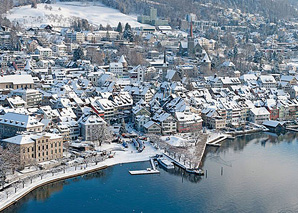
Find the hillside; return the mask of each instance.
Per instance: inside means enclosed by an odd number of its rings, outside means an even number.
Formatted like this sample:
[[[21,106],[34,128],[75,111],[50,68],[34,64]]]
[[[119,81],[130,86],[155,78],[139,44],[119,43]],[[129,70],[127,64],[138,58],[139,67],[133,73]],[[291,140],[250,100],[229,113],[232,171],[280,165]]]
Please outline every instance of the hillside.
[[[116,27],[119,22],[125,23],[129,23],[132,27],[141,26],[141,24],[137,22],[135,16],[123,14],[119,10],[108,7],[99,3],[94,4],[92,3],[70,2],[58,2],[55,4],[37,4],[37,8],[33,8],[29,5],[25,6],[16,7],[9,11],[7,17],[11,22],[17,23],[21,26],[30,27],[40,26],[42,24],[51,24],[55,26],[59,26],[66,27],[70,26],[72,22],[75,18],[87,19],[91,23],[97,25],[101,24],[104,26],[108,25]]]
[[[153,6],[158,9],[158,13],[162,16],[170,18],[172,22],[175,22],[175,19],[179,18],[183,18],[187,13],[191,12],[196,14],[201,19],[209,19],[214,20],[218,17],[215,16],[224,8],[230,8],[239,9],[243,12],[252,13],[258,13],[271,20],[272,21],[279,19],[285,19],[297,16],[297,10],[292,6],[293,2],[298,0],[181,0],[138,0],[99,0],[104,4],[118,9],[124,13],[134,13],[138,14],[149,13],[149,7]]]

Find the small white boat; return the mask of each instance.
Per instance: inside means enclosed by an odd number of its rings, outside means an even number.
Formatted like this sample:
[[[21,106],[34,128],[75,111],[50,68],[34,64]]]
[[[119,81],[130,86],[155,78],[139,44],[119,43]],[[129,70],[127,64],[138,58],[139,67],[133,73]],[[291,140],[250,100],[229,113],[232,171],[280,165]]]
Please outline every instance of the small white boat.
[[[174,165],[173,162],[172,162],[166,158],[164,157],[161,157],[157,158],[157,160],[161,166],[162,166],[167,169],[174,169]]]
[[[193,174],[200,175],[204,175],[204,171],[201,169],[187,169],[186,172]]]

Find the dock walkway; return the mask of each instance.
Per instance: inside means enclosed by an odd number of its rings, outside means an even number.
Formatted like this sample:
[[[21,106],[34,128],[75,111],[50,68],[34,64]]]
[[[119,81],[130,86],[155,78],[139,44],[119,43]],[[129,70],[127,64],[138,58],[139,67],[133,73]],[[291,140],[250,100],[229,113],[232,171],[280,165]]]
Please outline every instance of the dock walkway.
[[[157,170],[137,170],[135,171],[130,171],[128,172],[132,175],[138,175],[153,174],[158,174],[161,172]]]
[[[150,158],[150,163],[152,168],[148,168],[145,170],[140,170],[130,171],[128,172],[132,175],[138,175],[153,174],[159,174],[160,172],[161,171],[157,170],[154,162],[152,158]]]
[[[206,143],[207,145],[214,146],[221,146],[220,142],[221,142],[227,139],[229,137],[226,135],[222,135]]]
[[[296,132],[298,132],[298,128],[292,128],[288,127],[287,129],[286,127],[286,130]]]

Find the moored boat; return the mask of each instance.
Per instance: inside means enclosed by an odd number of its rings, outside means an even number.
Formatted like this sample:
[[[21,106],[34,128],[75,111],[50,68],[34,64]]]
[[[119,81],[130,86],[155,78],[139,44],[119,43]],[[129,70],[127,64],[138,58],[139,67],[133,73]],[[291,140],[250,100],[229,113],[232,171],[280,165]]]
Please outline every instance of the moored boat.
[[[204,171],[201,169],[186,169],[186,172],[193,174],[200,175],[204,175]]]
[[[164,157],[161,157],[157,158],[157,160],[161,166],[162,166],[167,169],[174,169],[174,165],[173,162],[172,162],[166,158]]]

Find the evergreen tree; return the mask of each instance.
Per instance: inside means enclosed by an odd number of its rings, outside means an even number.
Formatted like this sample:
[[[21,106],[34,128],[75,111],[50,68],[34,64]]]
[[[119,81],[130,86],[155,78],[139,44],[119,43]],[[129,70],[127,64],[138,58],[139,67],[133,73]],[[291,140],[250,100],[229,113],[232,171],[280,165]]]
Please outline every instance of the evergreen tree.
[[[82,48],[80,47],[77,48],[79,49],[75,49],[73,55],[73,60],[76,61],[84,58],[84,53]]]
[[[121,22],[119,22],[116,30],[117,32],[122,33],[123,32],[123,28]]]
[[[131,26],[127,23],[126,22],[125,29],[126,30],[131,30]]]
[[[238,49],[236,45],[233,50],[233,55],[234,59],[236,59],[238,55]]]
[[[132,42],[133,40],[134,42],[134,35],[132,31],[131,26],[127,23],[126,22],[125,29],[123,35],[124,38]]]

